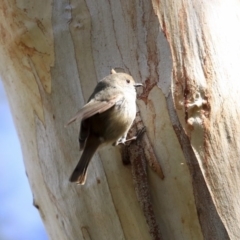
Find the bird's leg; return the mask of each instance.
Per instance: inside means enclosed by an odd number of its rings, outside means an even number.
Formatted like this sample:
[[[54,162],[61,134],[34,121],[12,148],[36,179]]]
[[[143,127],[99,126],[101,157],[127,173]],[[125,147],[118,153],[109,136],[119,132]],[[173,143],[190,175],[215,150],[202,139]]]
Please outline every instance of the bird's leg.
[[[138,130],[137,134],[131,138],[126,140],[126,137],[124,136],[117,141],[116,145],[121,144],[125,145],[125,143],[136,140],[137,139],[142,136],[142,134],[146,131],[146,127],[141,128],[143,129]]]

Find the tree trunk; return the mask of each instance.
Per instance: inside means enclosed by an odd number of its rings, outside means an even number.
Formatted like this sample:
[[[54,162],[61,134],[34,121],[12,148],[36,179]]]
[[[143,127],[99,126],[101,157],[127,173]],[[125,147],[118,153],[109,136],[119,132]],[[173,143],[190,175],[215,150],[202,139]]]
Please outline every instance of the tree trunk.
[[[0,71],[10,103],[21,143],[27,173],[34,198],[34,204],[38,209],[51,239],[71,240],[82,239],[185,239],[240,239],[240,189],[239,184],[240,128],[238,122],[240,115],[238,78],[240,74],[239,60],[240,52],[240,34],[238,30],[240,23],[240,5],[238,1],[156,1],[93,1],[89,0],[55,1],[1,0],[0,23]],[[129,146],[128,153],[133,166],[123,166],[119,148],[108,147],[98,151],[90,164],[87,181],[83,187],[73,184],[67,181],[80,156],[78,149],[78,138],[79,124],[74,124],[67,128],[62,127],[85,103],[98,80],[109,74],[110,68],[120,67],[133,76],[137,82],[144,82],[144,88],[139,94],[138,104],[140,119],[146,127],[145,140],[146,146],[142,141],[134,146]],[[140,162],[133,160],[134,152],[139,155],[136,159],[144,160],[143,155],[148,150],[154,152],[165,176],[162,180],[149,166],[143,178],[137,177],[144,173],[145,162],[141,162],[143,171],[136,169]],[[154,155],[149,155],[146,159],[150,163]]]

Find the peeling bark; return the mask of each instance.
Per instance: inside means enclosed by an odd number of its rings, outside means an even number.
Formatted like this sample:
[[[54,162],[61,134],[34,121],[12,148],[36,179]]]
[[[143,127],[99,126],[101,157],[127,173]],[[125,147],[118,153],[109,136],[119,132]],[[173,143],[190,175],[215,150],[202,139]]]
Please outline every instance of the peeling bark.
[[[34,197],[34,205],[38,208],[49,235],[50,239],[151,239],[161,234],[161,239],[240,239],[240,216],[239,201],[240,197],[239,178],[240,133],[238,121],[240,114],[238,97],[240,87],[237,80],[240,76],[239,67],[240,45],[239,22],[240,4],[235,0],[229,2],[219,1],[140,1],[94,1],[90,0],[50,1],[1,0],[0,9],[0,71],[9,100],[21,143],[26,170]],[[133,165],[142,164],[143,169],[140,173],[132,166],[123,166],[119,149],[111,147],[102,149],[95,155],[89,167],[87,184],[81,187],[68,183],[70,174],[79,159],[78,140],[79,125],[73,124],[68,130],[63,127],[69,117],[84,105],[98,80],[104,77],[114,67],[121,67],[145,86],[137,101],[142,123],[146,128],[146,134],[140,142],[128,149]],[[142,193],[149,204],[147,208],[136,196],[132,172],[137,180],[144,173],[144,182],[137,181],[139,189],[147,184],[148,188]],[[158,175],[147,165],[145,170],[142,155],[157,170]],[[153,214],[147,215],[145,210],[150,210]],[[164,172],[164,180],[159,177]],[[134,159],[134,152],[139,156]]]

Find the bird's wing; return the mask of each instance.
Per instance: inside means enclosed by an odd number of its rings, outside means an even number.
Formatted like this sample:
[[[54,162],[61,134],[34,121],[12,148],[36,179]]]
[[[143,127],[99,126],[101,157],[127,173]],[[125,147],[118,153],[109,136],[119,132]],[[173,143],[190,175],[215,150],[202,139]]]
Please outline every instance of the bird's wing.
[[[81,121],[90,117],[98,113],[100,113],[104,112],[109,109],[117,103],[122,97],[121,95],[117,95],[110,100],[108,101],[97,101],[94,99],[89,102],[81,109],[77,112],[75,116],[68,121],[65,126],[67,126],[73,122],[77,120],[79,120]]]

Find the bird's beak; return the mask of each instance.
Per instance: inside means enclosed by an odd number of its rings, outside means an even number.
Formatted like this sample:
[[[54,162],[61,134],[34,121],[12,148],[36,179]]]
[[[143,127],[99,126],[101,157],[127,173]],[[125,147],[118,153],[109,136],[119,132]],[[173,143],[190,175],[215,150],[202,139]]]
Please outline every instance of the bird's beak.
[[[134,84],[134,86],[135,88],[143,86],[143,84],[139,83],[138,83]]]

